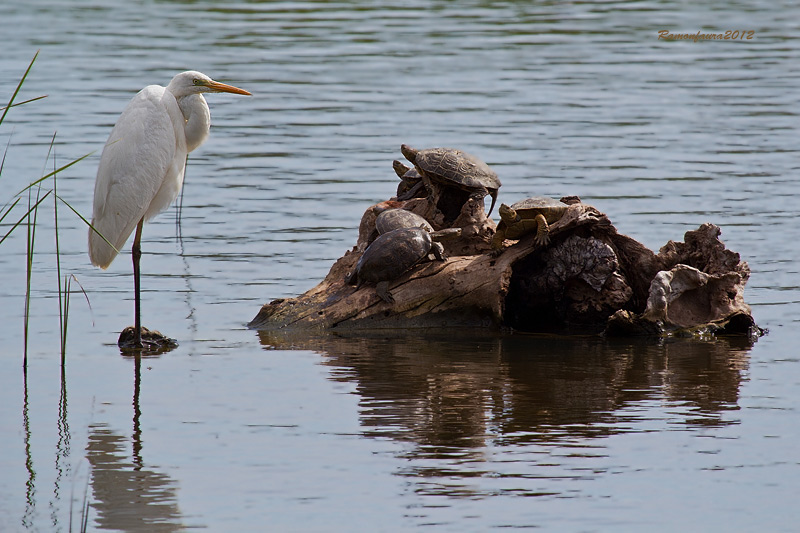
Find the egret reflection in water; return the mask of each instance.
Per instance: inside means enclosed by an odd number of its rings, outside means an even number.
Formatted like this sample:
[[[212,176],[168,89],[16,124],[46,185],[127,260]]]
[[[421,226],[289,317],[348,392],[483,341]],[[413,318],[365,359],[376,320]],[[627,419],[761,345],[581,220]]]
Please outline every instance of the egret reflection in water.
[[[125,531],[139,531],[168,532],[185,530],[177,503],[177,483],[167,475],[145,464],[143,457],[143,438],[141,426],[142,412],[140,406],[142,356],[137,353],[133,356],[134,371],[132,432],[129,447],[126,438],[104,423],[90,424],[86,456],[90,465],[91,485],[93,497],[89,507],[97,514],[96,521],[100,528]]]

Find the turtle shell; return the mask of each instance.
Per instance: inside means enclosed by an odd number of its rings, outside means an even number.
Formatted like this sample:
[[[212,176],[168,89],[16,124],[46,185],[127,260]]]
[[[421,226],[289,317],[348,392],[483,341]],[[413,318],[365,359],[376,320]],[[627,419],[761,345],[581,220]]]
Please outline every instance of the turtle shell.
[[[415,227],[422,228],[429,232],[433,232],[433,228],[426,219],[421,216],[404,209],[397,208],[384,210],[377,217],[375,223],[378,234],[384,234],[396,229],[405,228],[413,228]]]
[[[477,157],[460,150],[451,148],[436,148],[420,150],[416,150],[406,145],[402,145],[401,150],[404,156],[415,165],[419,171],[435,181],[445,182],[467,189],[479,189],[484,188],[496,190],[501,186],[498,176],[487,164]]]
[[[525,199],[512,204],[511,208],[515,210],[518,216],[522,218],[534,218],[537,214],[552,215],[562,215],[569,206],[562,202],[549,197],[538,196]]]
[[[420,227],[396,229],[380,235],[365,251],[357,263],[355,270],[359,286],[364,282],[377,283],[381,281],[390,281],[399,277],[428,255],[432,246],[432,240],[429,232]]]

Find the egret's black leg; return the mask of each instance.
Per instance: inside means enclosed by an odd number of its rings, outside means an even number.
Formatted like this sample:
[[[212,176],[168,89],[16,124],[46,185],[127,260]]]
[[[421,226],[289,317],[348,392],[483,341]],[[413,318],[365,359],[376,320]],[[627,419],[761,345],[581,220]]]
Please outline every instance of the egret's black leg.
[[[141,248],[140,244],[142,231],[144,220],[139,221],[136,230],[132,250],[133,267],[134,277],[135,305],[135,325],[134,323],[135,332],[134,347],[143,347],[141,332],[140,289],[140,268]]]

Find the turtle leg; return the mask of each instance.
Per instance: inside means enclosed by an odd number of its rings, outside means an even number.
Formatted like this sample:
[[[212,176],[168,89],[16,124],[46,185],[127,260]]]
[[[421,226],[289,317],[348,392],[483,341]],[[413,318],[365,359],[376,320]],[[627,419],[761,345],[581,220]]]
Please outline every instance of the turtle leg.
[[[388,281],[381,281],[376,284],[376,291],[379,296],[386,302],[390,304],[394,304],[394,299],[388,289],[389,283]]]
[[[534,218],[537,222],[538,227],[536,236],[534,241],[539,245],[544,246],[550,242],[549,233],[549,227],[545,217],[541,214],[539,214]]]
[[[437,242],[432,243],[431,252],[437,260],[444,261],[448,258],[445,254],[443,244]]]
[[[403,193],[397,195],[397,201],[403,201],[408,200],[414,198],[417,193],[420,189],[424,187],[424,183],[421,180],[409,189]]]
[[[488,189],[484,188],[477,189],[469,195],[469,199],[473,199],[483,205],[483,199],[489,194]],[[494,206],[494,197],[490,208],[489,213],[490,214]]]
[[[496,230],[496,231],[492,239],[491,244],[491,249],[498,251],[502,250],[503,243],[505,239],[505,235],[506,233],[504,228],[500,228]]]

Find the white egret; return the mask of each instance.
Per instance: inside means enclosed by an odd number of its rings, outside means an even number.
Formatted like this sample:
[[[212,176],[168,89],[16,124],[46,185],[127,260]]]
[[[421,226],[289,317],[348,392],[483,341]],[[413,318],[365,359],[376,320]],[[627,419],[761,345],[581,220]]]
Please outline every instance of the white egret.
[[[104,269],[109,266],[134,230],[136,231],[132,247],[135,299],[135,346],[142,347],[141,330],[139,263],[141,252],[140,245],[143,223],[166,209],[176,198],[182,186],[187,154],[202,144],[208,137],[210,126],[210,110],[202,93],[217,92],[250,95],[248,91],[215,81],[198,71],[187,71],[176,75],[166,88],[158,85],[149,85],[136,94],[119,117],[103,149],[95,184],[92,226],[89,231],[89,254],[92,264]]]

